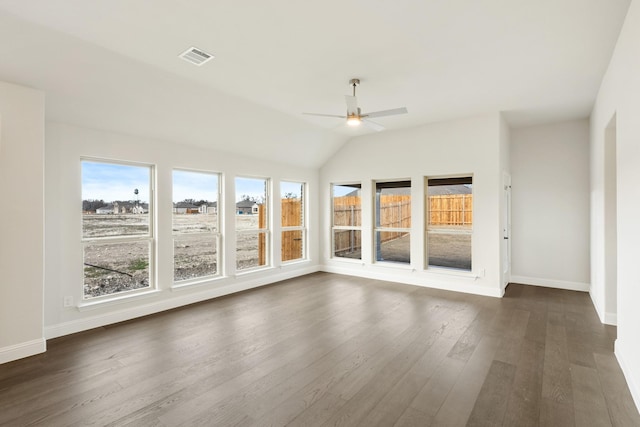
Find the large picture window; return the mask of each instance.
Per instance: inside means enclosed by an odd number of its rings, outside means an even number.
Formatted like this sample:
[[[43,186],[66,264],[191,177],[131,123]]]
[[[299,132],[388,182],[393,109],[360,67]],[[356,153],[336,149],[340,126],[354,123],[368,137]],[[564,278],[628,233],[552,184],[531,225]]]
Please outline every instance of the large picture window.
[[[306,236],[305,213],[306,209],[305,196],[305,184],[297,182],[287,182],[283,181],[280,185],[281,207],[281,225],[282,229],[281,258],[282,262],[294,261],[305,258],[306,242]]]
[[[376,261],[396,262],[410,264],[411,198],[411,183],[408,179],[404,181],[382,182],[375,182],[375,223],[374,236]]]
[[[152,171],[152,166],[89,160],[81,160],[82,198],[82,233],[84,280],[83,298],[88,299],[130,292],[151,287],[153,282],[154,245]]]
[[[361,219],[362,215],[361,198],[361,183],[354,183],[352,184],[332,184],[332,256],[338,258],[361,259]]]
[[[237,177],[235,181],[236,199],[236,271],[244,271],[269,265],[269,244],[268,195],[268,179]]]
[[[214,276],[219,274],[220,223],[219,219],[220,181],[219,174],[181,170],[173,170],[173,212],[172,216],[173,244],[174,282],[188,283],[188,281]]]
[[[472,177],[459,177],[455,178],[436,178],[427,180],[427,216],[426,220],[427,238],[427,254],[429,267],[444,267],[470,271],[472,267],[472,240],[473,208]]]

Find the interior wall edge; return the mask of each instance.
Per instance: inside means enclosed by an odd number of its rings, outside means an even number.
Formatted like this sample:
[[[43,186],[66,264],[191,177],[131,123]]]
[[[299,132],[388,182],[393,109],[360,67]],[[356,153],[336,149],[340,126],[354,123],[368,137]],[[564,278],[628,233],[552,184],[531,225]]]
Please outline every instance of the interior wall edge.
[[[640,414],[640,384],[634,382],[634,378],[640,378],[640,375],[634,373],[632,369],[633,365],[628,363],[631,358],[627,357],[626,345],[619,338],[615,342],[615,346],[614,353],[622,370],[637,410]]]
[[[598,294],[594,288],[593,285],[589,290],[589,294],[591,298],[592,303],[597,314],[599,318],[602,323],[605,323],[605,319],[606,315],[604,312],[603,306],[600,301],[599,298]]]

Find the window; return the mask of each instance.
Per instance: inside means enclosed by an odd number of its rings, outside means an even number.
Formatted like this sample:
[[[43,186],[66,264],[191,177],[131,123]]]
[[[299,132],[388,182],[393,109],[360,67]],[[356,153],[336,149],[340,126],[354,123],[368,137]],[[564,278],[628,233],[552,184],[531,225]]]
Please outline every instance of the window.
[[[361,217],[362,213],[361,202],[361,184],[332,184],[332,221],[333,257],[342,258],[361,259]]]
[[[305,184],[296,182],[281,182],[280,186],[281,192],[281,221],[282,231],[281,258],[282,262],[298,260],[305,258],[306,235],[305,218]]]
[[[218,275],[219,269],[220,223],[219,219],[220,181],[218,174],[212,173],[178,170],[173,170],[173,212],[172,216],[173,244],[174,282],[182,282]]]
[[[473,198],[472,191],[472,177],[462,177],[460,178],[440,178],[427,180],[427,254],[429,267],[445,267],[471,271],[472,251]]]
[[[153,240],[154,236],[153,217],[152,166],[86,160],[81,160],[82,196],[82,236],[84,271],[84,299],[113,295],[151,287],[153,266]]]
[[[375,182],[375,227],[374,231],[375,257],[376,261],[384,261],[410,264],[410,239],[411,217],[411,182],[407,181]]]
[[[236,177],[235,181],[236,195],[236,270],[241,271],[268,265],[269,255],[268,251],[269,245],[269,225],[267,208],[268,204],[268,179]]]

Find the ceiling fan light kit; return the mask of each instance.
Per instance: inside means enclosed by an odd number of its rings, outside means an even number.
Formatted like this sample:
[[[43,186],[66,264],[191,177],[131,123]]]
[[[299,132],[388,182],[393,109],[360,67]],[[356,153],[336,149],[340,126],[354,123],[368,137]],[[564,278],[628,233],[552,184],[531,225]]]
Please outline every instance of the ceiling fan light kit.
[[[380,131],[385,130],[383,126],[370,120],[371,117],[382,117],[408,113],[406,107],[392,109],[368,113],[362,113],[360,108],[358,106],[356,95],[356,88],[360,83],[360,79],[354,78],[349,81],[350,88],[352,86],[352,95],[345,95],[345,99],[347,106],[347,112],[345,116],[337,115],[310,113],[304,113],[302,114],[326,117],[331,117],[345,119],[348,126],[355,127],[362,124],[376,131]]]

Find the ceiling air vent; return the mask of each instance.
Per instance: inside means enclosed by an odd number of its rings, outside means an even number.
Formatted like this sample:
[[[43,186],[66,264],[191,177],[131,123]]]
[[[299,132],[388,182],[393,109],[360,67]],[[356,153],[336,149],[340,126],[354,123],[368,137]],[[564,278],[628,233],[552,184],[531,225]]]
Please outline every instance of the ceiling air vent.
[[[181,54],[180,53],[179,57],[189,62],[198,66],[202,65],[213,58],[214,56],[203,51],[195,47],[191,47]]]

